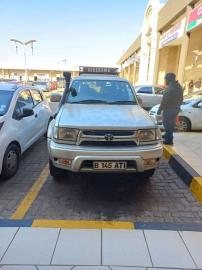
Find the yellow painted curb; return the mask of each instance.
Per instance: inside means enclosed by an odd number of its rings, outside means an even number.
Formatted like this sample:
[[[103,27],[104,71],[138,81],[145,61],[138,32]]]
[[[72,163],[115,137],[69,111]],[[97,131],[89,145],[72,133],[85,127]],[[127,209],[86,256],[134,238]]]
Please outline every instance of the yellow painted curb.
[[[134,229],[134,225],[132,222],[106,221],[99,221],[71,220],[34,220],[32,224],[32,227],[53,228],[57,228],[76,229]]]
[[[14,220],[23,219],[25,215],[29,209],[36,198],[41,189],[45,182],[49,174],[49,171],[48,166],[47,164],[36,181],[31,188],[18,207],[15,212],[10,218]]]
[[[192,180],[190,187],[191,192],[194,194],[198,201],[202,203],[202,177],[194,177]]]
[[[173,148],[172,146],[164,145],[163,148],[163,154],[164,158],[168,159],[169,160],[171,156],[175,155],[176,153]]]

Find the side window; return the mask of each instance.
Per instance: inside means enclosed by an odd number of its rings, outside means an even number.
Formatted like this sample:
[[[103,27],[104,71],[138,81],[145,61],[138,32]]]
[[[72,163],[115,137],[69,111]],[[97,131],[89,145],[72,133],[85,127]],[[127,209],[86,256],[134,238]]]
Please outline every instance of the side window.
[[[155,88],[155,94],[159,95],[163,95],[164,89],[159,87],[155,87],[154,90]]]
[[[140,89],[136,92],[139,93],[152,94],[153,93],[152,88],[153,87],[143,87],[139,88]]]
[[[31,94],[29,90],[24,90],[26,91],[22,91],[18,97],[14,111],[13,116],[13,118],[17,120],[20,119],[20,118],[22,114],[23,109],[26,108],[32,109],[34,106],[33,100]]]
[[[43,101],[43,99],[39,91],[37,90],[31,90],[32,95],[34,103],[35,106]]]

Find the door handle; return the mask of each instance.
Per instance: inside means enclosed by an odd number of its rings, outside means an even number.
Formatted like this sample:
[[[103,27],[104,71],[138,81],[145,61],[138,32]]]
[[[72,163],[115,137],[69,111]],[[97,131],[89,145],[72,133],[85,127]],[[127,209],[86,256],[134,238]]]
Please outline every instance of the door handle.
[[[39,117],[38,116],[38,114],[35,114],[35,118]]]

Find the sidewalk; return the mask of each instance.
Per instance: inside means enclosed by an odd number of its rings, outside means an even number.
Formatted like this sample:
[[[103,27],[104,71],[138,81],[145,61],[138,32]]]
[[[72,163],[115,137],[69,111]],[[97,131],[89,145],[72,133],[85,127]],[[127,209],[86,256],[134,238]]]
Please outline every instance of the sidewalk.
[[[93,270],[106,269],[119,270],[148,269],[153,268],[198,269],[202,268],[202,232],[198,232],[150,230],[87,230],[47,228],[5,228],[0,228],[0,270],[31,270],[36,269],[45,270],[62,270],[66,269],[85,270],[89,269]]]
[[[198,201],[202,203],[202,132],[185,132],[183,133],[175,133],[174,138],[174,146],[164,145],[164,157],[168,160],[169,164],[172,168],[182,180],[187,185]]]
[[[202,175],[202,132],[185,132],[183,133],[175,133],[174,138],[174,143],[175,143],[173,147],[174,151],[186,161],[201,177]]]

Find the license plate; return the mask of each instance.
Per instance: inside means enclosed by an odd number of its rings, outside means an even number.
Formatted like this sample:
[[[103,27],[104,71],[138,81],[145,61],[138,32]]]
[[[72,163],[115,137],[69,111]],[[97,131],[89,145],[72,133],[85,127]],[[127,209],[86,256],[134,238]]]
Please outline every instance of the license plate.
[[[94,161],[93,164],[93,169],[96,170],[125,170],[127,167],[127,162],[121,161]]]

